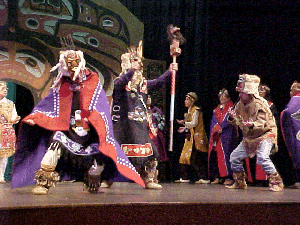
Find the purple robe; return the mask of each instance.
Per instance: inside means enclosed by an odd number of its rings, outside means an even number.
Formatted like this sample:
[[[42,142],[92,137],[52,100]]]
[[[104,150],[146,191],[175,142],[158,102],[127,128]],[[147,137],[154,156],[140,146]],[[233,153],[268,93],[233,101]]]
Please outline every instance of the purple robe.
[[[300,93],[296,94],[298,95],[292,97],[286,107],[281,113],[280,118],[281,127],[284,140],[293,163],[294,168],[296,169],[300,169],[300,115]]]
[[[230,165],[230,155],[232,152],[237,146],[239,144],[238,131],[236,127],[228,123],[227,118],[228,118],[228,114],[225,115],[220,125],[219,123],[215,114],[214,114],[211,121],[210,127],[210,131],[211,135],[212,135],[214,128],[215,127],[219,124],[220,128],[222,129],[222,133],[219,136],[221,143],[221,148],[222,156],[223,156],[222,160],[218,160],[224,162],[223,167],[219,167],[225,169],[223,170],[218,171],[220,172],[221,176],[230,176],[232,175],[232,171]],[[210,150],[208,151],[212,151],[213,138],[211,136],[210,140]]]
[[[150,112],[152,120],[152,124],[154,131],[154,135],[151,131],[150,134],[150,136],[158,151],[159,157],[159,161],[161,162],[168,161],[167,153],[166,150],[164,133],[165,131],[165,121],[163,112],[157,107],[155,106],[151,106],[150,109],[148,107],[148,111]]]
[[[64,79],[58,94],[51,89],[49,94],[37,105],[34,108],[31,114],[27,116],[24,120],[31,119],[38,125],[33,126],[23,123],[19,134],[13,169],[12,182],[12,188],[21,187],[27,185],[35,184],[34,177],[35,173],[40,167],[41,161],[47,149],[47,146],[54,131],[68,130],[70,125],[70,114],[73,93],[70,88],[71,84]],[[95,129],[99,138],[98,143],[93,143],[92,148],[96,148],[102,154],[112,159],[115,164],[118,171],[121,175],[135,182],[144,187],[144,183],[135,169],[119,146],[114,137],[111,116],[106,96],[97,74],[86,70],[87,78],[83,83],[83,88],[80,93],[82,114]]]
[[[120,144],[122,149],[133,164],[134,166],[139,167],[143,166],[146,161],[158,158],[157,150],[149,135],[149,130],[147,118],[147,110],[146,105],[148,92],[152,90],[157,90],[162,87],[165,82],[169,79],[171,73],[169,70],[155,80],[145,80],[139,85],[138,85],[136,90],[131,90],[128,84],[133,75],[133,71],[131,69],[129,72],[118,77],[114,82],[112,113],[113,126],[116,139]]]

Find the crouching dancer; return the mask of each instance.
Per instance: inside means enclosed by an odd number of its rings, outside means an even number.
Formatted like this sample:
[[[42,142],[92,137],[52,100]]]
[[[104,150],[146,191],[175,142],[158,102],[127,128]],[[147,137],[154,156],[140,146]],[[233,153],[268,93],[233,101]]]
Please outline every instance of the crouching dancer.
[[[120,174],[144,187],[144,183],[114,138],[111,117],[106,97],[101,83],[97,74],[86,69],[85,66],[85,60],[81,51],[69,50],[60,51],[60,57],[59,62],[51,71],[59,69],[59,72],[49,93],[40,103],[35,106],[31,114],[24,118],[18,141],[13,170],[12,183],[12,188],[33,184],[35,178],[37,185],[33,190],[33,194],[47,194],[51,186],[54,186],[59,179],[58,173],[55,171],[58,160],[64,152],[75,155],[88,156],[101,154],[102,158],[109,157],[114,165],[115,170],[110,172],[112,176]],[[85,183],[88,191],[95,194],[100,186],[100,177],[102,168],[99,169],[96,162],[88,171],[88,175]]]
[[[228,121],[233,124],[237,125],[242,131],[243,135],[243,139],[236,149],[231,153],[230,158],[231,168],[233,172],[233,176],[235,183],[231,186],[226,186],[229,188],[235,188],[246,189],[247,185],[245,179],[246,176],[244,170],[242,160],[248,157],[252,157],[257,156],[257,164],[261,165],[263,170],[265,171],[268,177],[269,185],[271,191],[281,191],[284,187],[282,179],[276,169],[269,156],[273,152],[277,150],[277,128],[275,120],[267,102],[263,98],[259,97],[258,88],[261,79],[255,75],[241,74],[236,89],[239,93],[239,100],[234,109],[230,109]]]

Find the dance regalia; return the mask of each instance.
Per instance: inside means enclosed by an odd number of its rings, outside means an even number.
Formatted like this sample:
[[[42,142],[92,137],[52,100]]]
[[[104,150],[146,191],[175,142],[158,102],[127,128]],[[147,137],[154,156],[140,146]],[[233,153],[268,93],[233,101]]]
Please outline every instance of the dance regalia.
[[[189,109],[187,114],[185,114],[186,122],[191,122],[195,111],[198,111],[198,116],[197,120],[196,127],[189,128],[189,132],[186,138],[185,137],[185,142],[179,159],[179,163],[182,164],[189,165],[197,163],[193,161],[192,156],[193,151],[197,151],[201,152],[206,153],[208,152],[207,145],[207,137],[205,131],[203,122],[203,118],[201,108],[196,106],[193,106]]]
[[[14,121],[18,117],[14,103],[10,100],[5,97],[0,100],[0,183],[5,182],[5,172],[7,167],[8,161],[8,157],[12,156],[15,152],[16,146],[16,137],[15,132],[12,121]]]
[[[170,75],[169,70],[155,80],[144,80],[135,88],[131,88],[131,80],[134,72],[131,70],[127,73],[122,75],[115,80],[114,85],[112,112],[112,120],[116,139],[120,144],[122,149],[133,164],[135,166],[139,169],[144,166],[146,162],[152,161],[159,158],[158,152],[149,135],[149,131],[147,115],[147,106],[146,106],[148,91],[160,89]]]
[[[155,145],[159,154],[159,161],[162,162],[167,161],[168,159],[166,151],[165,142],[164,132],[165,128],[165,121],[163,113],[159,108],[155,106],[152,106],[148,108],[148,112],[152,118],[148,119],[152,122],[149,123],[150,130],[149,134],[151,139]]]
[[[16,140],[15,131],[11,122],[11,118],[13,118],[13,111],[15,111],[14,104],[12,101],[6,98],[3,98],[0,102],[0,157],[8,157],[12,156],[15,152],[15,144]]]
[[[84,130],[89,126],[93,127],[97,136],[97,141],[86,146],[82,146],[74,141],[70,141],[64,136],[70,129],[73,94],[73,84],[65,78],[62,79],[61,85],[58,92],[51,89],[49,94],[37,105],[34,108],[31,114],[26,117],[22,121],[33,120],[37,126],[30,126],[23,122],[18,141],[13,170],[12,183],[13,188],[34,184],[34,180],[35,172],[40,168],[42,159],[47,149],[48,144],[55,138],[69,147],[69,150],[78,155],[87,155],[100,153],[112,159],[115,164],[117,169],[120,174],[144,187],[144,183],[114,138],[110,112],[106,96],[97,74],[96,73],[85,70],[86,79],[80,85],[82,89],[79,93],[81,116]]]
[[[251,166],[250,160],[251,159],[247,158],[245,160],[248,180],[249,182],[260,181],[267,180],[267,175],[263,170],[261,166],[255,163],[255,179],[253,176],[251,170],[252,167]],[[275,105],[270,101],[268,101],[268,104],[272,113],[273,114],[277,124],[278,115],[277,112]]]
[[[283,137],[291,158],[295,169],[300,169],[300,118],[299,114],[300,106],[300,92],[299,92],[291,98],[285,109],[281,112],[280,119],[281,126]]]
[[[230,153],[234,150],[238,143],[238,139],[237,128],[232,125],[228,123],[227,119],[228,115],[227,112],[233,105],[232,101],[228,101],[222,110],[221,104],[213,110],[213,115],[210,126],[210,138],[209,143],[208,160],[209,162],[210,156],[212,151],[216,151],[217,155],[217,160],[220,177],[224,177],[231,176],[232,172],[230,166]],[[219,133],[220,129],[223,132]]]

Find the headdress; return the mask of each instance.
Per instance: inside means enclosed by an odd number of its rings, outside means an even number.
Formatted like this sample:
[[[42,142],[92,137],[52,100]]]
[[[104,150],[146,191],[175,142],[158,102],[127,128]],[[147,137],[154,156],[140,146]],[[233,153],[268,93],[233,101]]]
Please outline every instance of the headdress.
[[[139,61],[141,64],[142,67],[143,54],[142,41],[139,41],[139,45],[137,47],[135,46],[130,46],[132,47],[128,48],[128,52],[121,55],[121,60],[122,74],[128,72],[126,71],[132,68],[131,63],[134,61]]]
[[[190,92],[186,94],[186,98],[187,97],[193,101],[194,102],[196,102],[198,99],[198,97],[196,93],[194,92]]]
[[[240,76],[239,74],[239,79],[237,83],[236,89],[238,92],[242,92],[247,94],[251,94],[255,96],[255,97],[259,97],[258,87],[260,83],[260,79],[257,75],[241,74]]]
[[[69,76],[71,75],[68,69],[67,60],[69,58],[75,58],[81,61],[79,63],[74,73],[73,80],[75,81],[78,77],[80,81],[81,80],[83,79],[86,62],[84,58],[83,52],[79,50],[76,51],[75,48],[74,44],[72,40],[71,36],[69,36],[65,38],[61,38],[61,42],[62,48],[65,50],[60,51],[60,54],[59,61],[55,66],[51,68],[50,72],[52,72],[58,69],[59,71],[55,81],[54,82],[52,86],[53,89],[57,91],[59,89],[60,85],[61,78],[64,76]]]

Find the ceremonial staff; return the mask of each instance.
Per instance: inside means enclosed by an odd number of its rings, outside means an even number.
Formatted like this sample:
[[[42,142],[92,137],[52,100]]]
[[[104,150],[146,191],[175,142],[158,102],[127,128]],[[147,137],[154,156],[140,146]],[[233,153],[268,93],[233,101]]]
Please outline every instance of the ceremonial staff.
[[[174,111],[175,93],[176,75],[176,71],[174,68],[174,66],[178,67],[176,61],[177,55],[178,57],[181,53],[181,49],[179,46],[186,42],[185,38],[181,35],[180,28],[176,27],[174,27],[171,23],[167,28],[168,39],[170,43],[170,55],[172,56],[173,60],[171,82],[171,93],[170,114],[170,134],[169,151],[173,151],[173,131]]]

